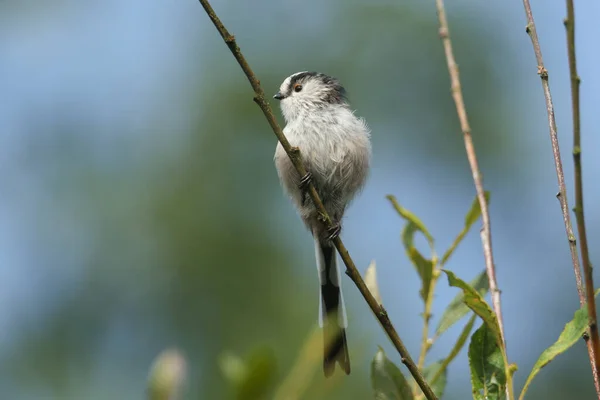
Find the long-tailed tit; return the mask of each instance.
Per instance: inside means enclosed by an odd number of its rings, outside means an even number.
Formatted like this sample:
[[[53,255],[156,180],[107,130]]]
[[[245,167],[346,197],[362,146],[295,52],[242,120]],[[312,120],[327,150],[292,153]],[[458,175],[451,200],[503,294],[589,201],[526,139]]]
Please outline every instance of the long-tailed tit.
[[[332,241],[340,233],[342,217],[347,206],[364,184],[368,173],[371,153],[370,132],[364,120],[355,116],[347,101],[344,89],[337,79],[317,72],[298,72],[286,78],[274,98],[280,100],[281,110],[286,122],[284,132],[291,145],[300,148],[308,175],[300,177],[280,143],[276,149],[274,160],[282,185],[296,206],[302,219],[314,237],[317,267],[321,286],[319,322],[324,331],[325,343],[332,343],[324,348],[324,373],[327,378],[332,375],[337,361],[346,374],[350,374],[350,363],[346,337],[347,318],[341,288],[341,275],[336,260],[336,251]],[[333,228],[326,229],[307,191],[309,182],[313,183],[333,223]]]

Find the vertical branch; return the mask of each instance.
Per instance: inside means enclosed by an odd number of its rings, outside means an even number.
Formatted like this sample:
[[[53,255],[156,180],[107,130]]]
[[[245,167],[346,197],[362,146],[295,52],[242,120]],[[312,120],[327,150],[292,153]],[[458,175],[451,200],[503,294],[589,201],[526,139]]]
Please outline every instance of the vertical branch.
[[[485,192],[473,142],[462,92],[458,67],[454,57],[447,19],[443,0],[436,0],[436,7],[440,26],[439,34],[443,43],[451,84],[451,89],[462,131],[467,155],[481,211],[482,221],[482,228],[480,232],[492,303],[498,322],[502,344],[502,350],[506,360],[506,344],[501,307],[500,294],[497,283],[492,249],[491,228],[488,205],[485,196]],[[514,395],[511,375],[507,374],[506,398],[513,399]]]
[[[493,257],[491,235],[491,229],[488,205],[485,198],[485,193],[479,168],[463,97],[458,68],[454,57],[443,0],[436,0],[436,6],[440,25],[439,34],[442,40],[451,81],[451,88],[452,94],[456,107],[464,139],[466,151],[472,174],[482,215],[482,221],[481,238],[493,307],[498,319],[503,343],[505,343],[500,297],[500,291],[497,285],[494,261]]]
[[[548,116],[549,129],[559,189],[557,196],[560,203],[567,236],[568,239],[580,302],[585,302],[585,296],[581,279],[581,273],[576,245],[576,240],[574,235],[570,218],[563,170],[558,140],[553,104],[548,79],[548,72],[544,65],[541,49],[529,0],[523,0],[527,21],[526,31],[530,37],[538,66],[538,73],[541,78],[545,99]],[[592,368],[596,377],[598,374],[598,367],[600,364],[600,342],[596,320],[596,312],[595,301],[593,291],[593,286],[586,287],[586,292],[591,292],[591,297],[587,296],[588,300],[588,310],[590,317],[590,337],[591,347],[588,348],[592,362]]]
[[[600,381],[598,375],[600,366],[595,363],[595,349],[589,338],[595,334],[591,331],[595,329],[598,335],[597,329],[596,310],[594,296],[593,271],[589,256],[587,238],[584,215],[581,152],[580,98],[580,78],[577,71],[575,44],[575,20],[573,0],[566,0],[567,16],[564,21],[566,31],[571,90],[573,128],[573,148],[575,191],[575,206],[574,210],[576,218],[585,283],[585,299],[579,287],[581,304],[587,298],[590,324],[590,331],[586,341],[591,362],[595,388],[599,399],[600,397]]]
[[[255,94],[254,100],[261,109],[273,131],[300,176],[305,176],[307,172],[302,160],[300,149],[296,147],[292,147],[277,122],[269,104],[265,98],[264,92],[259,81],[247,62],[236,42],[235,37],[229,33],[214,11],[208,0],[199,0],[202,6],[245,74],[253,89]],[[428,400],[438,400],[436,396],[417,367],[394,327],[384,307],[375,299],[362,278],[348,252],[340,238],[336,237],[333,242],[346,267],[346,273],[357,287],[401,357],[401,361],[407,367]],[[324,224],[328,227],[332,226],[331,220],[313,184],[309,183],[308,192],[315,206],[324,219]]]

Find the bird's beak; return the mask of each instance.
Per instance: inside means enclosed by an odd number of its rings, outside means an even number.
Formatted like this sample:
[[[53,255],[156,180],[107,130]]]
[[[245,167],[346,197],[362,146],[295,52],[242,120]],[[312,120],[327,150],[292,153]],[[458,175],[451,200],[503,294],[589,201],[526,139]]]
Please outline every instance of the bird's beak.
[[[277,92],[273,97],[274,99],[281,100],[285,97],[281,92]]]

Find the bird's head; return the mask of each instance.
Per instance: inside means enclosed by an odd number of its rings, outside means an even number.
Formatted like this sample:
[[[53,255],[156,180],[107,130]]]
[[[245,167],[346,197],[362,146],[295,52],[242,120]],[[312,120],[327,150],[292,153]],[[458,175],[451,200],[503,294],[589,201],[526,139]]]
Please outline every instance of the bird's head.
[[[282,112],[287,122],[296,118],[304,112],[311,112],[333,106],[346,105],[346,92],[338,80],[325,74],[314,72],[298,72],[286,78],[281,85],[278,93],[273,96],[275,99],[280,100]]]

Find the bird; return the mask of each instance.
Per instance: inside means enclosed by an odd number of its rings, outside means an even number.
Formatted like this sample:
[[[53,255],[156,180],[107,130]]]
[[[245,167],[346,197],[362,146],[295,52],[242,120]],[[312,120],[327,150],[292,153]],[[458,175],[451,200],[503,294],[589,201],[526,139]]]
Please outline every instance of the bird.
[[[274,162],[282,186],[296,207],[301,218],[314,238],[317,268],[320,283],[319,324],[323,328],[324,338],[323,370],[325,377],[332,377],[337,363],[348,376],[351,370],[346,334],[347,318],[342,292],[340,270],[337,263],[337,256],[333,241],[341,232],[342,219],[348,205],[364,186],[368,175],[371,158],[371,132],[365,120],[357,116],[349,104],[346,91],[338,79],[322,73],[303,71],[291,75],[284,80],[274,98],[278,100],[286,124],[283,131],[291,145],[300,149],[302,159],[308,173],[304,176],[300,176],[280,142],[276,147]],[[311,182],[314,186],[331,220],[331,227],[325,227],[322,216],[307,193]]]

